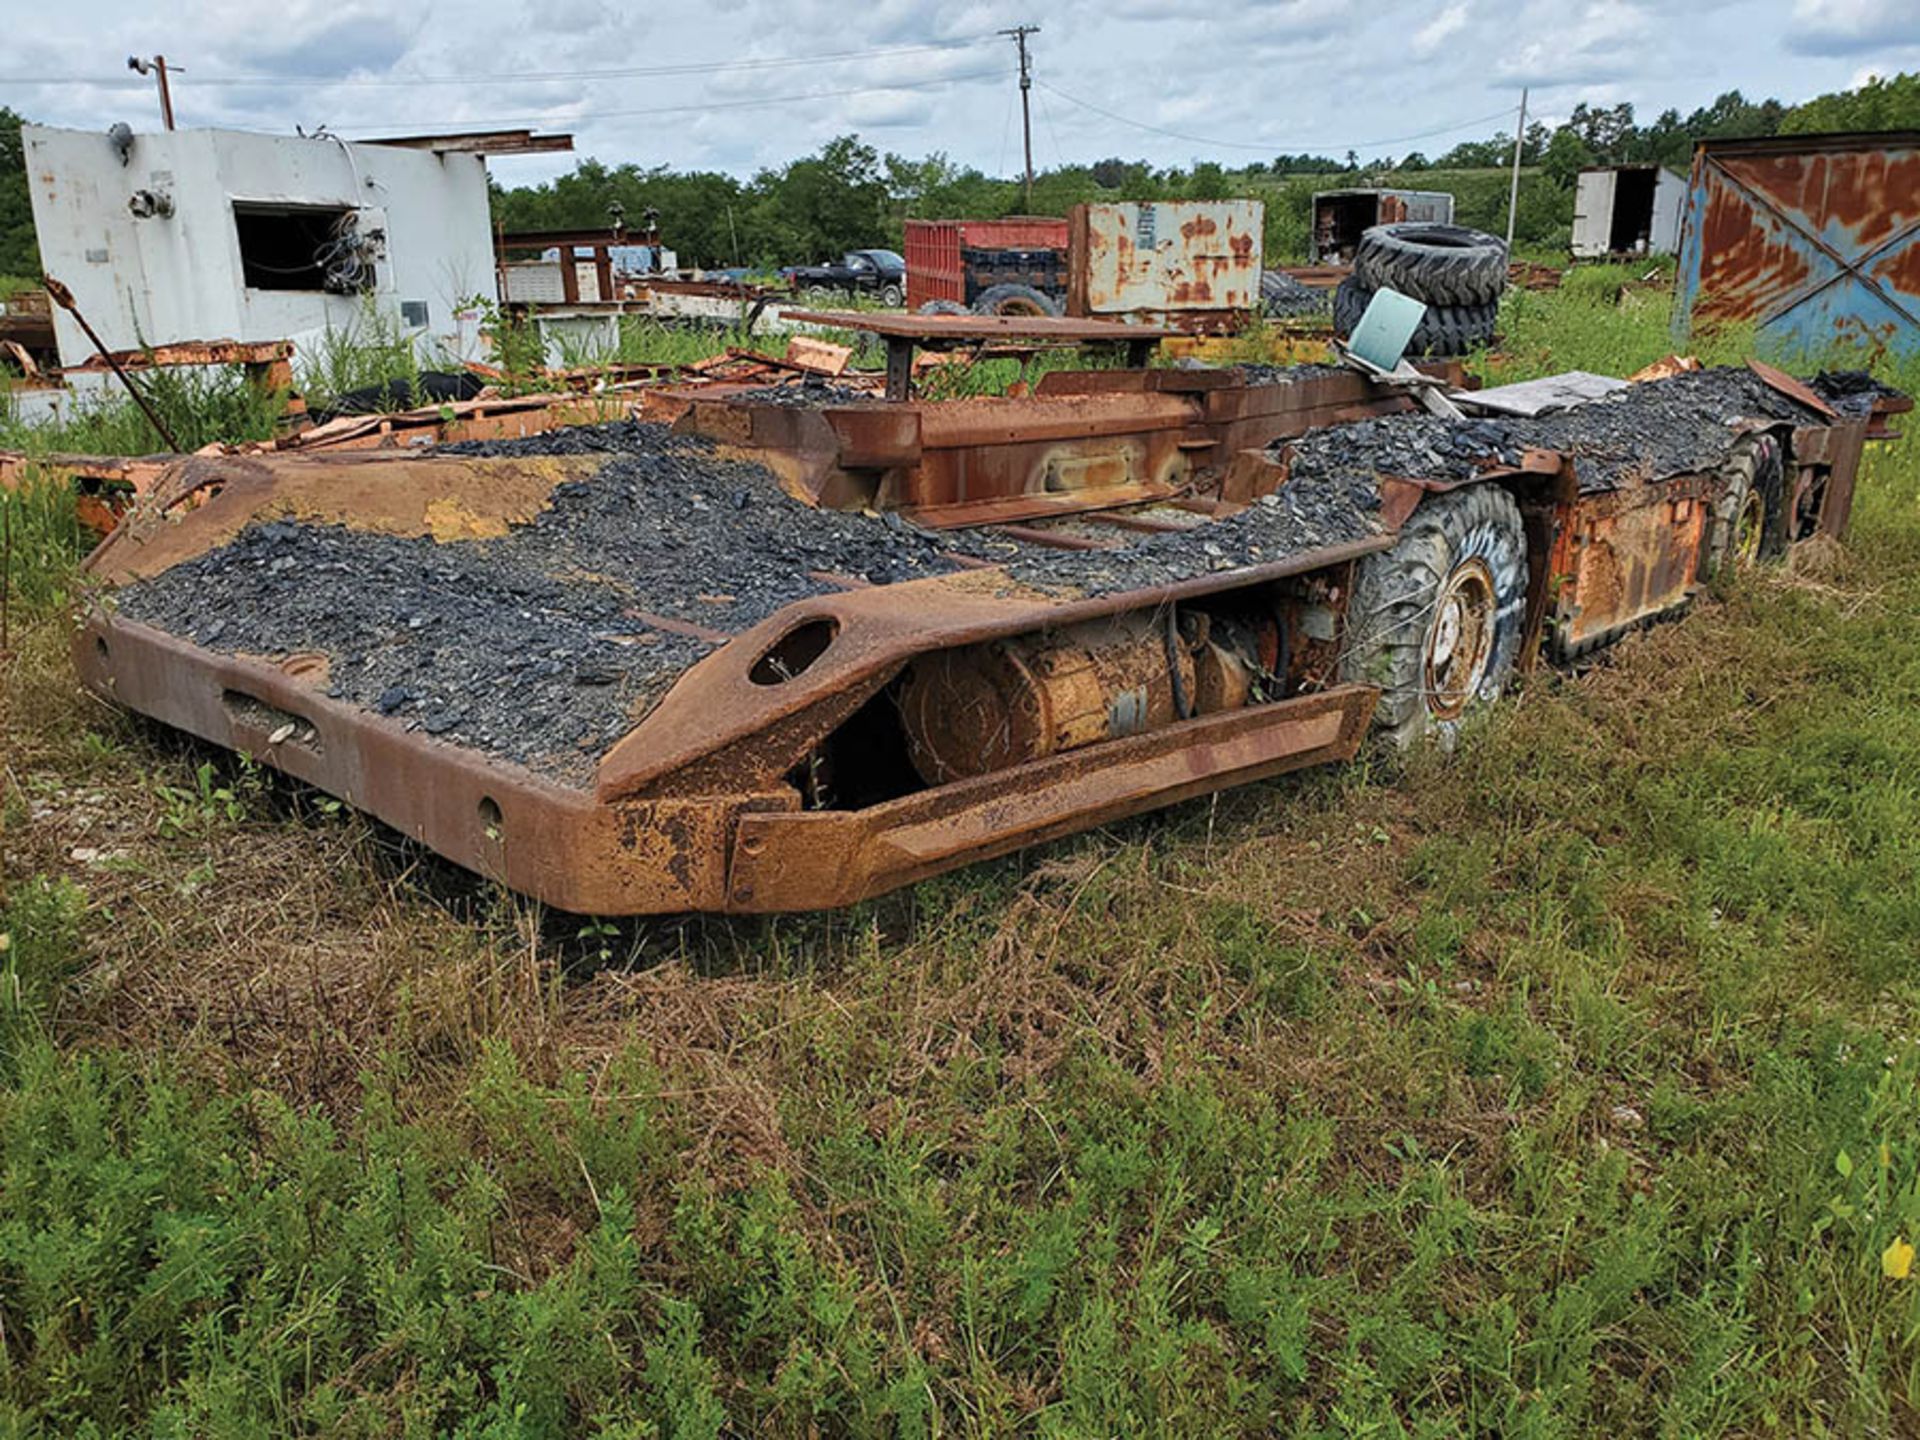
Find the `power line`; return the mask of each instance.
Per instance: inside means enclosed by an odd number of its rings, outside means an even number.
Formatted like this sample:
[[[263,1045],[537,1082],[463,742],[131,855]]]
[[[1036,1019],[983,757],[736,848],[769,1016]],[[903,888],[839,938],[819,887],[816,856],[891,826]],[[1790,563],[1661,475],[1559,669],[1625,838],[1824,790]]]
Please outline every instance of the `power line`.
[[[1269,153],[1274,153],[1284,142],[1268,141],[1253,143],[1198,136],[1153,125],[1093,104],[1068,93],[1043,80],[1035,80],[1036,84],[1069,102],[1098,115],[1145,131],[1201,145]],[[1511,115],[1514,107],[1509,106],[1489,115],[1414,134],[1334,145],[1329,142],[1293,142],[1304,150],[1338,148],[1358,150],[1447,135]]]
[[[645,78],[804,66],[917,54],[945,52],[974,47],[998,38],[991,33],[959,39],[918,45],[794,56],[754,58],[657,66],[551,71],[508,71],[460,75],[394,76],[240,75],[199,75],[193,81],[194,86],[255,86],[380,87],[409,88],[420,85],[453,84],[472,86],[500,83],[513,84],[617,78]],[[35,85],[71,84],[121,88],[144,85],[146,81],[118,76],[0,76],[0,84]]]
[[[781,95],[734,101],[713,101],[641,109],[599,110],[567,114],[549,114],[530,117],[468,117],[456,120],[430,121],[408,118],[377,122],[356,121],[349,129],[385,133],[404,126],[419,130],[435,130],[484,125],[490,128],[545,125],[575,125],[591,121],[682,114],[751,108],[912,89],[922,89],[983,79],[999,78],[1010,72],[995,68],[926,80]]]

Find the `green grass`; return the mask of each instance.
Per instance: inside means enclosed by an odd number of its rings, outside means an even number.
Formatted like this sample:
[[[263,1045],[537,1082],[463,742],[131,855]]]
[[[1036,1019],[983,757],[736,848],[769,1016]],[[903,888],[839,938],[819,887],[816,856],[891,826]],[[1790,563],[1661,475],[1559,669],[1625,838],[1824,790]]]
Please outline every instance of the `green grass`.
[[[1815,569],[1754,575],[1576,677],[1537,675],[1451,756],[1385,757],[1223,796],[932,882],[841,916],[609,926],[551,917],[459,883],[347,813],[79,697],[52,593],[38,597],[3,682],[10,747],[0,822],[0,1435],[875,1435],[1726,1436],[1908,1433],[1920,1382],[1920,1278],[1890,1278],[1882,1256],[1920,1230],[1920,444],[1870,453],[1850,545]],[[1662,305],[1613,305],[1605,278],[1511,302],[1507,375],[1557,365],[1629,369],[1669,350]]]
[[[211,444],[272,439],[286,397],[251,384],[242,365],[197,369],[161,367],[132,371],[133,380],[184,453]],[[0,448],[36,454],[55,452],[102,455],[144,455],[173,449],[116,380],[109,379],[107,388],[74,394],[56,422],[29,423],[22,417],[4,387],[0,387]]]

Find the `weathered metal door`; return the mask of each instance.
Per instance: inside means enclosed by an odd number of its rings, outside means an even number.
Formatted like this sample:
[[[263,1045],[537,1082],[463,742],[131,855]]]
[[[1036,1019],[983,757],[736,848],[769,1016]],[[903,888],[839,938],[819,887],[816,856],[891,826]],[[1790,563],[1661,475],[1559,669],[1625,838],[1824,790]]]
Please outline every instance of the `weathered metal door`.
[[[1775,350],[1815,358],[1837,343],[1920,353],[1920,132],[1885,133],[1703,142],[1696,146],[1677,284],[1676,330],[1684,336],[1693,324],[1752,320]]]
[[[1574,216],[1572,224],[1571,253],[1576,258],[1600,257],[1609,253],[1616,175],[1613,169],[1589,169],[1581,172],[1577,178]]]
[[[1679,248],[1682,223],[1688,190],[1687,181],[1677,173],[1662,166],[1658,171],[1653,206],[1649,250],[1656,254],[1675,254]]]

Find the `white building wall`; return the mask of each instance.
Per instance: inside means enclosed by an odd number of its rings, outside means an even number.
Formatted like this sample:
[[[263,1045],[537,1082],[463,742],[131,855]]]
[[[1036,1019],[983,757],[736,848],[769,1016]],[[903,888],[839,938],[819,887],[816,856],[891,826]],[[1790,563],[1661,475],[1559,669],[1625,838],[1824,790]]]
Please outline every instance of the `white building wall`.
[[[112,350],[190,340],[295,341],[297,354],[308,353],[328,329],[348,330],[361,321],[368,302],[399,326],[404,302],[424,302],[427,324],[408,327],[424,360],[437,354],[479,358],[478,320],[466,302],[496,290],[484,160],[479,156],[210,129],[136,135],[125,162],[105,133],[25,126],[23,136],[35,223],[45,270],[71,288],[81,311]],[[376,262],[376,285],[370,296],[246,287],[232,205],[236,201],[363,208],[362,229],[381,223],[386,231],[385,258]],[[63,364],[81,363],[93,352],[72,316],[55,309],[56,338]],[[173,214],[136,219],[128,203],[139,189],[172,196]]]

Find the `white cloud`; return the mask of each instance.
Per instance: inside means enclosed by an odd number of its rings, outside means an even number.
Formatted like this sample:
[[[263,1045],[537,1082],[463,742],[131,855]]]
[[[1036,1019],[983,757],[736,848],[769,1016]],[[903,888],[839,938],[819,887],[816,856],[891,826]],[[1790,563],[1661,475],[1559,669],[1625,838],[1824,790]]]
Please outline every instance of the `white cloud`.
[[[1496,72],[1510,82],[1544,89],[1572,85],[1595,86],[1644,71],[1662,39],[1649,15],[1633,0],[1589,0],[1570,21],[1558,5],[1530,6],[1518,29],[1521,36],[1533,31],[1533,38],[1524,38],[1497,63]]]
[[[376,0],[283,0],[265,26],[256,0],[69,0],[40,9],[0,64],[6,104],[33,118],[92,130],[124,118],[142,129],[156,122],[153,85],[120,69],[123,55],[161,50],[186,69],[174,90],[181,123],[279,130],[325,121],[346,134],[521,122],[575,133],[578,153],[607,161],[748,172],[810,152],[834,135],[866,129],[873,144],[915,156],[937,150],[994,173],[1017,163],[1019,131],[1012,44],[995,30],[1034,20],[1035,129],[1036,158],[1048,164],[1117,155],[1165,166],[1295,151],[1434,154],[1512,123],[1493,116],[1531,84],[1540,114],[1566,114],[1578,101],[1632,101],[1644,116],[1670,106],[1687,113],[1728,89],[1789,99],[1848,86],[1862,69],[1914,68],[1894,42],[1868,44],[1920,0],[1705,0],[1658,8],[1649,0],[1297,0],[883,0],[713,0],[700,6],[637,6],[617,0],[554,0],[536,11],[508,0],[462,0],[459,9]],[[494,161],[506,184],[552,176],[574,163],[564,155]],[[619,77],[584,72],[796,57],[803,63]],[[239,73],[272,77],[249,88],[210,83]]]
[[[1412,43],[1413,53],[1423,56],[1432,55],[1443,43],[1466,27],[1469,10],[1464,0],[1458,0],[1437,15],[1414,35]]]
[[[1913,0],[1795,0],[1786,43],[1797,53],[1812,55],[1845,56],[1879,48],[1920,44],[1920,17]]]

